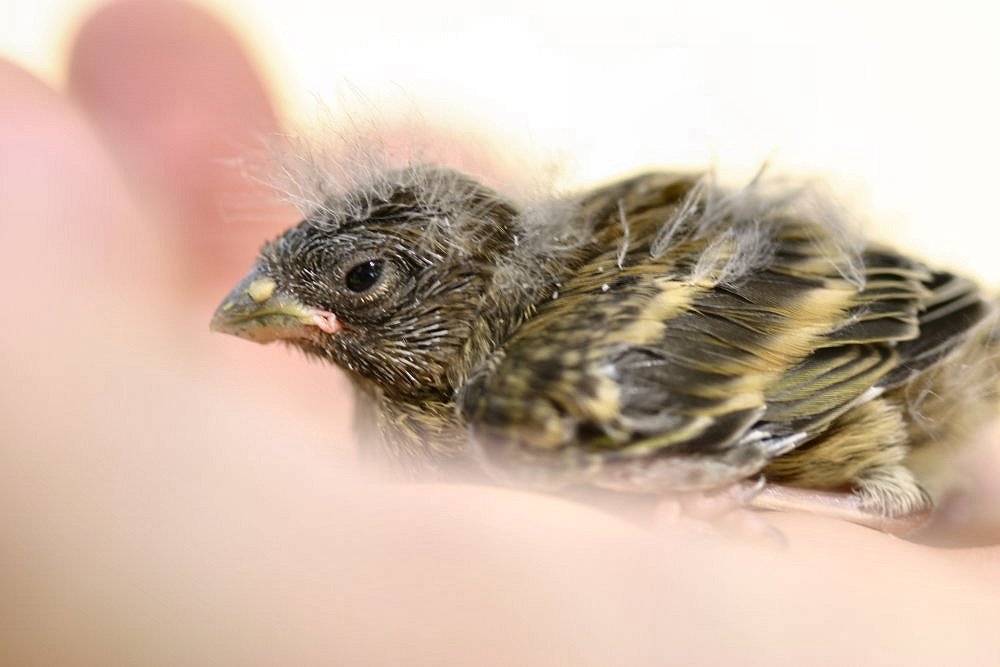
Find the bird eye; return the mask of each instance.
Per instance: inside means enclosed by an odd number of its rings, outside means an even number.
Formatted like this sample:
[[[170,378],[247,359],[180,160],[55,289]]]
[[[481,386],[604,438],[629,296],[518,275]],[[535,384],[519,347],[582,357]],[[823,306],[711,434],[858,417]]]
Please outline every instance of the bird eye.
[[[360,263],[353,267],[346,274],[345,279],[345,283],[348,289],[356,293],[363,293],[371,289],[378,281],[382,274],[383,264],[381,260],[375,259],[371,259]]]

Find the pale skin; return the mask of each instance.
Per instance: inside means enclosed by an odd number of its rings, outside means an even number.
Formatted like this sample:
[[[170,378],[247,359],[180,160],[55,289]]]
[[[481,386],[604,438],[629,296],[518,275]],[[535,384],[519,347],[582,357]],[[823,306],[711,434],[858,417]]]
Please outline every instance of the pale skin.
[[[10,64],[0,64],[0,146],[0,197],[6,325],[0,328],[2,439],[0,443],[0,611],[0,664],[541,664],[850,664],[891,661],[908,664],[991,664],[999,653],[1000,551],[998,443],[976,450],[974,498],[947,511],[932,537],[956,534],[961,516],[975,521],[977,547],[943,549],[917,544],[844,522],[795,513],[762,514],[788,545],[755,544],[664,508],[653,525],[640,525],[566,500],[497,488],[435,485],[374,485],[362,479],[353,460],[348,385],[337,372],[285,351],[209,334],[206,323],[216,302],[246,269],[259,242],[288,224],[291,213],[274,205],[256,220],[226,224],[210,201],[217,197],[267,198],[220,167],[219,152],[275,125],[264,90],[224,30],[192,8],[150,2],[121,4],[92,18],[73,52],[69,91],[54,91]],[[170,81],[197,81],[206,59],[225,64],[182,115],[183,95],[170,90]],[[147,47],[143,68],[119,71],[122,25]],[[180,60],[171,36],[189,41]],[[187,122],[166,141],[163,131]]]

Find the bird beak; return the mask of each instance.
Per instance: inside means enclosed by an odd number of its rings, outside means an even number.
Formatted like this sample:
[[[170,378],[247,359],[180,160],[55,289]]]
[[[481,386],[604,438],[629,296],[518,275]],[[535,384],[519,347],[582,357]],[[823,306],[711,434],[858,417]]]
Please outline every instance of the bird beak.
[[[211,330],[236,336],[256,342],[265,343],[273,341],[315,337],[317,330],[333,335],[342,328],[334,313],[306,306],[290,295],[281,291],[276,282],[257,266],[228,295],[214,313],[210,326]]]

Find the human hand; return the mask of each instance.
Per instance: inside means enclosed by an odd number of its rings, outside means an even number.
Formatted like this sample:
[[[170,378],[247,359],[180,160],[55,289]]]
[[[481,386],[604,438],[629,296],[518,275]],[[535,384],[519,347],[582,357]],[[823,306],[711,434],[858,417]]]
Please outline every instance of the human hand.
[[[71,67],[70,96],[52,91],[9,64],[1,70],[0,234],[9,254],[2,268],[9,316],[2,330],[4,443],[0,446],[0,513],[4,524],[2,662],[64,664],[485,664],[840,663],[891,658],[915,664],[986,663],[998,654],[993,623],[1000,596],[998,547],[939,551],[852,525],[794,514],[766,515],[790,544],[777,551],[708,534],[686,519],[650,530],[557,498],[486,487],[376,485],[357,475],[350,451],[350,395],[336,370],[305,364],[282,349],[264,349],[208,334],[206,320],[217,300],[249,263],[256,244],[290,222],[276,205],[270,219],[227,224],[210,202],[238,194],[263,202],[267,195],[237,182],[220,160],[275,126],[267,96],[226,31],[191,7],[165,2],[125,2],[98,13],[82,31]],[[982,491],[997,502],[998,446],[981,453]],[[193,104],[178,91],[202,75]]]

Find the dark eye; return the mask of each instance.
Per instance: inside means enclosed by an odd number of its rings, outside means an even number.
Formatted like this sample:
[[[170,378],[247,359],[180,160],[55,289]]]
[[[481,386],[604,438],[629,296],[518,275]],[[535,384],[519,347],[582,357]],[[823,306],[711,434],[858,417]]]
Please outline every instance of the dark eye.
[[[348,289],[357,293],[362,293],[367,291],[373,287],[379,280],[382,274],[383,264],[381,260],[375,259],[371,259],[360,263],[349,270],[345,277],[345,283]]]

